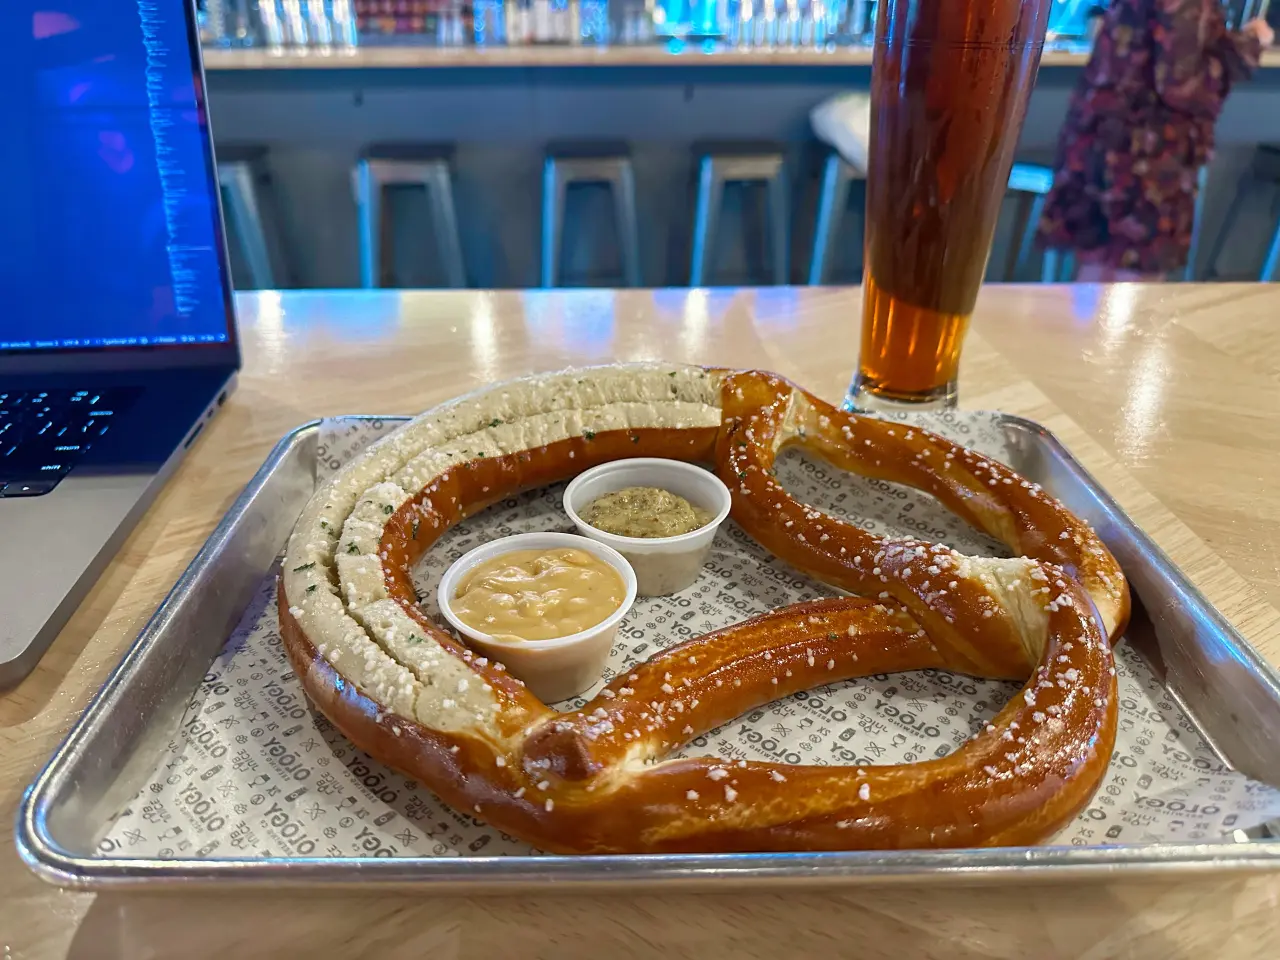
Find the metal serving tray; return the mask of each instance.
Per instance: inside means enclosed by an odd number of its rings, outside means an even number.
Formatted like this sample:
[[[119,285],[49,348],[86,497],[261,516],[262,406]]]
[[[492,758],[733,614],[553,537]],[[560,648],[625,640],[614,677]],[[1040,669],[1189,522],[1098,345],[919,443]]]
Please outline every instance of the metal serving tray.
[[[451,893],[623,889],[651,886],[804,885],[902,881],[1093,877],[1194,870],[1267,869],[1280,865],[1280,845],[1265,827],[1220,842],[961,850],[767,854],[493,857],[146,859],[97,854],[99,832],[145,783],[198,685],[267,574],[315,485],[319,421],[302,426],[284,438],[226,515],[57,752],[25,794],[16,826],[18,850],[31,868],[51,883],[88,888],[158,885],[326,885],[383,883]],[[1280,785],[1280,678],[1048,431],[1025,419],[1004,415],[999,419],[1013,451],[1011,467],[1047,488],[1094,527],[1123,565],[1134,592],[1134,617],[1127,636],[1224,761],[1254,779]]]

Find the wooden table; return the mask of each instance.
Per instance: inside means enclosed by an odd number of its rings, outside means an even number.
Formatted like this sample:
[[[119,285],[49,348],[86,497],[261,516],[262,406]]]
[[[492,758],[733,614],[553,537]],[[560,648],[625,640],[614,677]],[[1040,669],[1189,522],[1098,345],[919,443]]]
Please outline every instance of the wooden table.
[[[0,956],[102,958],[404,956],[432,958],[698,956],[769,958],[1275,957],[1280,954],[1280,877],[1225,875],[1186,880],[1061,885],[886,887],[798,893],[497,899],[446,899],[378,894],[340,899],[314,894],[93,895],[61,892],[35,879],[17,860],[8,834],[0,856]],[[503,293],[266,293],[240,298],[246,367],[236,392],[32,676],[0,699],[0,809],[11,824],[19,796],[276,439],[299,422],[328,413],[410,413],[486,382],[569,364],[650,358],[772,368],[833,399],[840,397],[855,360],[859,291],[770,289],[758,291]],[[1048,423],[1214,601],[1276,663],[1280,655],[1280,288],[1257,286],[1130,286],[992,287],[983,293],[961,376],[963,404],[1012,411]]]

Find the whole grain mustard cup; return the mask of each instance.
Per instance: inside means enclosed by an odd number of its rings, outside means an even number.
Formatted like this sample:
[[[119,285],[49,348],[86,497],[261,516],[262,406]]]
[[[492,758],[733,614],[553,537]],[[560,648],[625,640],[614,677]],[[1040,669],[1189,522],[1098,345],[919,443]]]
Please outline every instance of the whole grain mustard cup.
[[[601,464],[582,473],[569,484],[564,493],[563,504],[566,512],[581,534],[614,549],[626,559],[634,570],[640,596],[658,596],[676,593],[692,585],[697,579],[708,557],[716,532],[731,510],[731,496],[725,484],[714,474],[693,464],[663,458],[636,458]],[[659,488],[681,497],[714,517],[708,523],[688,533],[669,537],[647,538],[622,536],[595,528],[581,518],[579,511],[603,495],[636,486]]]

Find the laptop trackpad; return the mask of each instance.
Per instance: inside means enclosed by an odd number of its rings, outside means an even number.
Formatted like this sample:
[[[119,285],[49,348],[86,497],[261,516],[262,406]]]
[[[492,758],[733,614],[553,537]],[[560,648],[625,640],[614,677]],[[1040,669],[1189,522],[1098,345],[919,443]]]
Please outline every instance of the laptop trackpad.
[[[76,470],[45,496],[0,499],[0,611],[0,688],[18,681],[47,647],[57,633],[57,626],[77,607],[130,529],[125,521],[133,511],[146,508],[148,487],[158,478],[156,473],[101,474]]]

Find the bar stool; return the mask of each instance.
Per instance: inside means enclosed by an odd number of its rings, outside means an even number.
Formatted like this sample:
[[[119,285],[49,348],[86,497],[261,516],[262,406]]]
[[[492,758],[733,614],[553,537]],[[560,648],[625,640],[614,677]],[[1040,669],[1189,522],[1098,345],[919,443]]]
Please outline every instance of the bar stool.
[[[1005,279],[1011,281],[1017,279],[1027,267],[1034,251],[1036,234],[1054,178],[1053,168],[1044,165],[1025,163],[1014,163],[1011,169],[1008,184],[1008,192],[1015,194],[1017,205],[1017,219],[1011,237],[1016,239],[1016,244],[1011,242],[1006,262]],[[1041,282],[1055,282],[1058,278],[1058,255],[1056,251],[1046,251],[1041,268]]]
[[[808,286],[822,285],[827,282],[830,267],[829,260],[832,246],[847,208],[850,186],[855,181],[865,181],[865,173],[843,159],[839,153],[831,152],[824,162],[815,221],[815,235],[808,277]]]
[[[267,147],[252,145],[225,145],[216,148],[218,182],[228,221],[228,239],[234,241],[242,258],[252,289],[275,289],[278,285],[274,262],[283,263],[283,254],[278,239],[269,233],[262,214],[264,206],[270,206],[269,173],[266,162],[268,153]]]
[[[602,143],[578,143],[548,146],[544,160],[541,235],[541,285],[545,288],[561,286],[561,263],[566,199],[571,185],[604,184],[610,189],[614,207],[614,220],[620,254],[623,284],[637,288],[641,283],[638,219],[633,165],[626,145]]]
[[[808,280],[808,285],[820,285],[826,282],[829,266],[830,249],[845,211],[850,185],[856,180],[865,180],[865,174],[835,153],[830,153],[824,164],[816,218],[814,245]],[[1034,249],[1035,234],[1053,179],[1053,169],[1041,165],[1017,163],[1011,169],[1007,190],[1018,195],[1018,221],[1013,233],[1018,243],[1011,244],[1006,266],[1006,279],[1014,279],[1028,263]],[[1046,251],[1042,269],[1042,282],[1053,282],[1058,278],[1060,259],[1058,251]]]
[[[1030,259],[1034,246],[1037,229],[1053,179],[1052,171],[1046,167],[1029,164],[1015,164],[1011,171],[1009,189],[1026,195],[1020,199],[1019,225],[1014,235],[1020,237],[1017,248],[1011,248],[1006,270],[1006,280],[1015,280]],[[1041,269],[1041,283],[1069,282],[1074,278],[1077,265],[1075,255],[1051,248],[1044,250]],[[1204,198],[1208,172],[1208,167],[1201,167],[1198,173],[1198,187],[1191,240],[1187,263],[1182,278],[1188,282],[1195,279],[1195,267],[1202,230]],[[1032,202],[1025,203],[1029,196]]]
[[[366,289],[394,286],[394,253],[391,242],[390,221],[382,216],[387,189],[393,187],[420,187],[425,190],[430,208],[435,241],[448,288],[459,288],[467,285],[452,186],[451,165],[452,147],[440,144],[390,143],[370,145],[361,155],[353,171],[353,183],[358,219],[361,286]]]
[[[698,177],[693,236],[693,245],[689,284],[694,287],[705,286],[717,240],[717,228],[726,183],[763,184],[767,190],[769,227],[768,248],[773,284],[784,285],[789,282],[789,197],[783,153],[773,144],[709,144],[698,148]]]
[[[1261,145],[1256,149],[1249,178],[1255,182],[1274,187],[1280,187],[1280,147],[1272,145]],[[1223,224],[1216,238],[1209,261],[1208,274],[1210,278],[1217,276],[1216,263],[1236,222],[1249,203],[1243,183],[1234,196]],[[1258,280],[1262,282],[1269,282],[1280,278],[1280,218],[1276,219]]]

